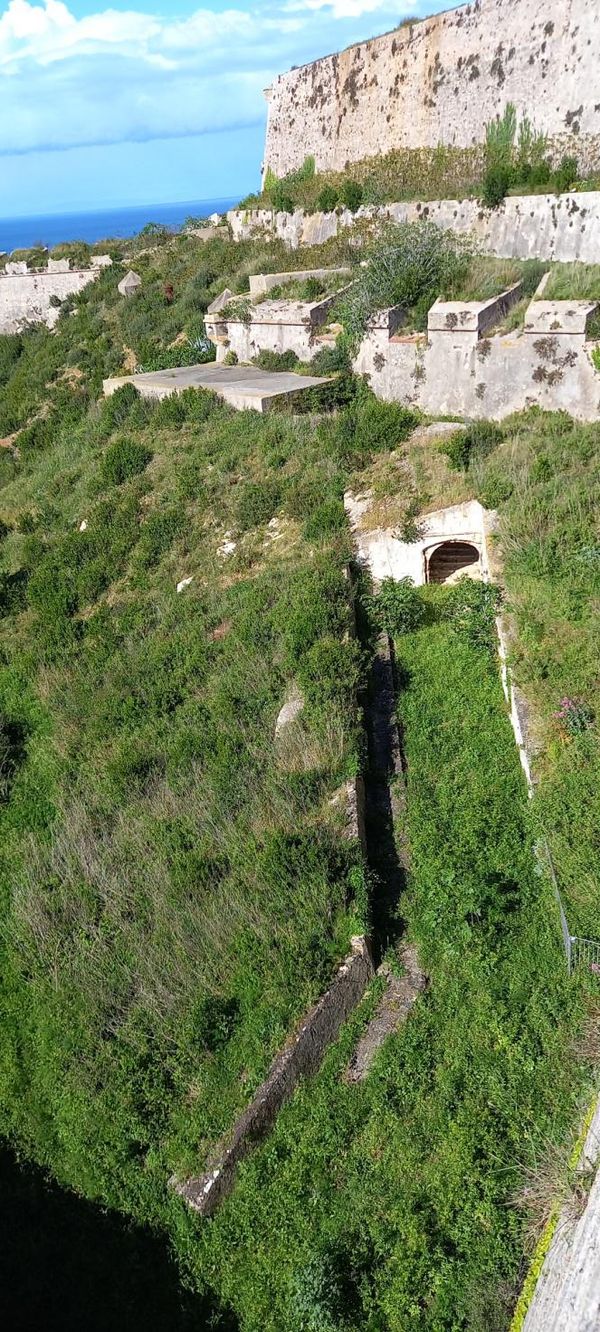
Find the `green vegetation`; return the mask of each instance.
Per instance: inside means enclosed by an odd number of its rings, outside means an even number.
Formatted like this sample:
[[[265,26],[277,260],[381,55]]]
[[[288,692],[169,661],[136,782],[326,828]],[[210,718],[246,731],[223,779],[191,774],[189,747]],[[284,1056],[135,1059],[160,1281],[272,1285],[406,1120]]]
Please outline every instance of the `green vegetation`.
[[[587,264],[575,263],[558,263],[550,265],[550,275],[544,291],[544,299],[561,300],[600,300],[600,264]]]
[[[522,1240],[520,1214],[508,1204],[542,1140],[567,1135],[578,1086],[564,1054],[575,1013],[558,945],[552,899],[534,871],[527,796],[505,709],[494,651],[490,589],[460,584],[455,589],[429,589],[422,601],[425,624],[397,641],[398,669],[402,682],[400,705],[408,768],[408,829],[412,871],[408,897],[396,905],[430,975],[430,986],[405,1027],[384,1046],[367,1081],[358,1088],[344,1083],[342,1073],[374,999],[368,999],[329,1054],[319,1077],[300,1089],[281,1115],[269,1142],[241,1167],[236,1191],[210,1226],[199,1232],[199,1250],[190,1260],[214,1271],[224,1296],[240,1311],[244,1328],[411,1329],[506,1328],[518,1289]],[[235,1265],[222,1258],[235,1251]]]
[[[314,302],[335,293],[351,280],[351,274],[347,273],[332,272],[322,275],[288,281],[272,288],[259,297],[254,299],[254,305],[266,300],[271,301],[277,300]]]
[[[483,500],[495,490],[500,511],[507,583],[519,633],[514,655],[517,677],[536,711],[536,731],[542,748],[538,761],[541,779],[535,806],[548,836],[572,932],[600,938],[598,907],[600,884],[596,838],[599,810],[600,748],[597,719],[600,715],[600,698],[597,665],[597,600],[600,589],[600,553],[596,520],[599,497],[598,462],[599,426],[579,426],[560,413],[553,416],[533,412],[505,432],[505,442],[475,473]],[[591,723],[570,732],[557,715],[565,698],[578,701]]]
[[[563,155],[558,163],[553,166],[549,153],[551,145],[547,136],[537,132],[526,116],[517,124],[517,112],[514,104],[508,102],[502,115],[489,122],[486,126],[482,196],[487,208],[497,208],[509,191],[524,194],[540,191],[563,193],[582,186],[577,158],[571,155]],[[597,179],[587,182],[587,188],[597,188]]]
[[[337,208],[347,208],[354,213],[360,206],[415,199],[427,201],[442,198],[480,198],[488,208],[496,208],[507,194],[560,193],[572,190],[598,190],[598,175],[585,176],[575,156],[569,153],[559,157],[551,140],[538,133],[526,116],[518,125],[514,105],[508,104],[502,116],[490,121],[485,127],[483,143],[467,148],[459,148],[441,144],[431,149],[398,149],[377,157],[369,157],[350,164],[345,172],[315,173],[314,159],[308,157],[302,167],[280,179],[268,170],[262,192],[249,195],[239,204],[241,208],[259,207],[291,212],[300,207],[309,212],[330,212]]]
[[[401,301],[414,316],[432,294],[501,280],[464,245],[425,225],[385,233],[338,345],[320,351],[318,366],[334,376],[325,401],[308,398],[308,414],[235,414],[209,393],[191,391],[152,405],[129,386],[98,402],[102,378],[132,364],[164,360],[201,336],[201,313],[224,286],[241,295],[252,272],[348,263],[352,249],[344,239],[291,257],[277,241],[242,243],[150,233],[120,252],[142,275],[142,290],[128,302],[117,297],[118,266],[67,305],[53,334],[42,328],[0,342],[0,426],[11,441],[0,453],[0,1019],[0,1131],[66,1188],[168,1233],[189,1283],[244,1332],[505,1332],[518,1293],[531,1225],[513,1203],[547,1143],[570,1144],[589,1070],[572,1046],[592,978],[567,979],[552,894],[534,868],[533,841],[546,830],[573,930],[599,937],[597,849],[599,779],[597,633],[600,562],[597,533],[599,428],[535,413],[502,424],[476,423],[444,443],[412,436],[418,417],[403,404],[378,402],[349,372],[348,347],[371,309]],[[308,1004],[322,991],[354,933],[381,919],[382,885],[345,834],[339,789],[368,762],[359,710],[377,630],[394,633],[408,780],[407,815],[397,835],[410,849],[409,885],[388,916],[382,949],[407,932],[431,981],[403,1029],[383,1046],[367,1081],[352,1087],[341,1075],[382,987],[378,978],[316,1076],[300,1086],[267,1140],[244,1163],[230,1198],[210,1224],[199,1222],[168,1189],[169,1177],[202,1170]],[[508,720],[494,648],[495,590],[468,583],[418,592],[408,584],[359,585],[357,638],[353,637],[344,492],[349,485],[391,505],[405,540],[414,539],[423,511],[474,497],[499,510],[507,611],[516,619],[515,672],[534,708],[540,786],[531,810]],[[302,690],[303,712],[276,742],[275,720],[292,685]],[[520,268],[532,286],[540,271]]]
[[[366,265],[355,282],[336,304],[335,314],[342,323],[351,347],[356,350],[370,318],[376,310],[395,305],[401,305],[406,312],[406,322],[416,327],[426,327],[428,309],[441,291],[458,284],[466,277],[471,259],[471,247],[468,239],[442,231],[431,222],[388,224],[371,243],[366,253]]]

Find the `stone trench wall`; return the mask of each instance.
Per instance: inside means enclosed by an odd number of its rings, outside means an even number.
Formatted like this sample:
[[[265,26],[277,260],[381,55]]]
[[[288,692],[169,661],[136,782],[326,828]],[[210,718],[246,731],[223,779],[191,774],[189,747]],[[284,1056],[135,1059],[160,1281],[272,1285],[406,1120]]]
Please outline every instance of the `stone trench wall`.
[[[233,1187],[237,1165],[267,1132],[284,1103],[289,1099],[300,1079],[316,1072],[329,1045],[336,1039],[343,1024],[362,997],[374,974],[374,967],[368,943],[362,936],[352,940],[352,951],[338,971],[329,989],[318,1001],[303,1021],[286,1048],[277,1056],[266,1078],[246,1110],[235,1124],[228,1144],[222,1149],[209,1169],[202,1175],[184,1182],[172,1181],[176,1190],[192,1209],[206,1216],[210,1216]]]
[[[597,262],[600,252],[600,192],[588,191],[580,193],[508,196],[497,210],[487,210],[475,199],[458,200],[410,201],[359,209],[355,215],[347,210],[309,214],[300,209],[291,214],[267,209],[231,210],[227,215],[233,238],[241,241],[259,235],[278,237],[291,250],[324,243],[345,229],[370,222],[374,224],[390,219],[398,222],[430,220],[441,228],[471,235],[482,250],[498,257],[523,259],[535,257],[543,260]]]
[[[434,148],[438,143],[464,147],[483,142],[485,123],[502,112],[509,100],[552,140],[556,152],[574,151],[581,163],[590,168],[600,165],[600,94],[597,87],[600,56],[600,9],[596,0],[477,0],[419,22],[408,22],[396,30],[278,76],[266,94],[269,106],[264,165],[279,176],[299,167],[308,153],[314,155],[318,171],[342,171],[352,162],[400,148]]]
[[[69,296],[78,293],[99,276],[100,267],[86,270],[24,272],[0,274],[0,334],[20,333],[28,324],[44,322],[52,328],[59,317],[59,309],[51,304],[52,296],[64,301]]]

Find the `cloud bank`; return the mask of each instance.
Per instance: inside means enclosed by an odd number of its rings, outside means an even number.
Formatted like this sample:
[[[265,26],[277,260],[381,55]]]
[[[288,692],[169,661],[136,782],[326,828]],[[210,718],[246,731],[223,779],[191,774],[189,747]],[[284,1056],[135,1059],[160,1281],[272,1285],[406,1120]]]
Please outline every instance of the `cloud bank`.
[[[3,112],[0,124],[0,154],[28,153],[37,150],[187,136],[257,124],[264,115],[263,89],[277,72],[366,35],[361,17],[378,15],[371,27],[381,30],[398,22],[404,13],[416,14],[419,4],[393,5],[387,0],[273,0],[248,8],[199,9],[186,16],[160,16],[134,9],[105,9],[79,18],[63,0],[12,0],[0,14],[0,91]]]

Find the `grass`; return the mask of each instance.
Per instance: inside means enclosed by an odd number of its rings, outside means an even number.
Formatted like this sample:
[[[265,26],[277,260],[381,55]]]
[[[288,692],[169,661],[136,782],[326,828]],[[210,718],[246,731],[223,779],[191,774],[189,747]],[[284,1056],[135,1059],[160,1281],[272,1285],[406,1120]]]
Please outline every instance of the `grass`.
[[[579,1084],[563,1053],[575,1010],[564,970],[551,897],[534,872],[527,797],[486,628],[475,641],[448,614],[453,596],[437,590],[427,596],[427,625],[397,641],[402,719],[408,768],[408,837],[412,865],[408,898],[396,905],[430,975],[430,988],[403,1029],[385,1044],[367,1081],[359,1089],[346,1085],[341,1076],[372,1000],[353,1018],[316,1079],[299,1090],[281,1115],[269,1142],[241,1167],[236,1191],[210,1226],[198,1232],[198,1249],[189,1256],[193,1268],[211,1270],[224,1297],[236,1304],[245,1330],[321,1327],[412,1329],[506,1328],[517,1293],[523,1242],[522,1219],[509,1203],[523,1169],[545,1137],[567,1137]],[[235,1251],[235,1266],[222,1261]]]
[[[266,181],[262,192],[247,196],[240,204],[241,208],[273,208],[289,211],[302,206],[307,212],[330,211],[337,207],[345,207],[348,199],[353,212],[360,205],[376,205],[407,200],[482,198],[486,169],[485,145],[481,143],[468,148],[458,148],[442,144],[430,149],[397,149],[381,156],[364,158],[349,164],[346,171],[317,173],[300,169],[279,180],[273,177]],[[515,184],[510,171],[507,176],[505,193],[514,194],[546,194],[574,188],[579,191],[598,190],[598,175],[586,176],[575,164],[574,172],[563,180],[561,171],[550,171],[536,179],[534,175]]]
[[[10,791],[2,807],[4,931],[10,978],[4,996],[7,1049],[2,1090],[3,1121],[10,1129],[20,1086],[19,1135],[55,1173],[115,1205],[143,1207],[133,1163],[141,1153],[161,1194],[171,1170],[191,1167],[242,1106],[295,1019],[322,988],[358,924],[354,902],[357,850],[344,845],[326,800],[357,764],[351,692],[360,667],[355,647],[344,641],[349,611],[343,565],[348,553],[346,535],[327,513],[342,484],[332,453],[322,469],[307,425],[231,413],[207,395],[188,395],[185,420],[171,423],[164,408],[131,403],[129,417],[105,444],[102,413],[114,424],[115,405],[96,411],[0,493],[10,530],[3,547],[8,577],[24,571],[26,592],[2,622],[1,713],[19,739],[19,759],[10,760]],[[297,676],[307,697],[300,740],[307,756],[299,771],[280,768],[273,738],[274,720],[290,681]],[[280,546],[267,541],[266,521],[283,510],[306,448],[320,481]],[[217,554],[225,528],[235,533],[236,551],[228,562]],[[33,532],[22,534],[12,524],[21,511],[33,514]],[[27,1034],[18,1017],[24,983],[29,996]],[[184,573],[195,579],[180,597],[174,585]],[[33,1050],[46,1047],[33,1077]],[[302,536],[302,523],[312,523],[312,544]]]
[[[139,306],[116,298],[117,273],[105,273],[50,336],[44,329],[2,341],[0,414],[17,432],[18,452],[5,448],[0,459],[0,863],[3,1057],[0,1079],[0,1129],[63,1184],[151,1224],[171,1225],[175,1206],[166,1187],[171,1173],[197,1169],[255,1089],[295,1021],[325,986],[369,909],[358,847],[345,839],[342,813],[330,800],[360,762],[355,692],[363,670],[363,654],[348,634],[351,610],[345,569],[350,549],[341,497],[354,468],[405,439],[416,417],[395,404],[378,404],[363,387],[347,382],[348,406],[320,419],[233,412],[208,393],[193,391],[158,404],[144,403],[130,386],[97,404],[98,383],[126,344],[166,349],[174,331],[163,280],[170,272],[178,311],[194,309],[199,290],[196,245],[175,239],[149,255]],[[202,251],[215,289],[255,262],[260,249],[215,241]],[[302,688],[306,704],[294,734],[280,751],[273,740],[276,716],[293,681]],[[180,595],[174,589],[183,576],[194,579]]]
[[[600,766],[597,719],[600,714],[597,667],[598,595],[600,588],[600,556],[596,518],[599,493],[597,460],[600,441],[598,425],[578,426],[562,414],[549,415],[534,412],[509,426],[505,444],[475,470],[482,497],[497,498],[500,511],[506,582],[518,632],[514,653],[516,674],[534,710],[534,738],[540,750],[536,764],[541,778],[536,804],[549,839],[561,889],[565,897],[572,932],[600,938],[598,858],[595,833],[598,817],[597,791]],[[590,716],[590,723],[581,734],[566,734],[555,715],[564,696],[579,699]]]
[[[600,265],[574,262],[572,263],[555,263],[550,268],[550,276],[544,292],[544,299],[551,300],[600,300]]]
[[[269,301],[281,300],[286,301],[302,301],[315,302],[335,293],[351,281],[351,274],[347,273],[332,273],[326,276],[310,277],[297,280],[291,280],[269,290],[263,295],[254,299],[253,304]]]

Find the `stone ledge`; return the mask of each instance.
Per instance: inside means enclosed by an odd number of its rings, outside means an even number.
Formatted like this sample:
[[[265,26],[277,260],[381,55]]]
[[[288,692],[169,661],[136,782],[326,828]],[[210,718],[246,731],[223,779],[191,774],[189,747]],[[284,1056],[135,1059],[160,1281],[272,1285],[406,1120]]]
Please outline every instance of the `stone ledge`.
[[[352,938],[352,950],[340,967],[330,987],[308,1013],[286,1046],[275,1059],[265,1080],[259,1088],[250,1104],[235,1124],[227,1144],[222,1144],[207,1170],[202,1175],[183,1181],[172,1179],[170,1184],[192,1209],[204,1217],[210,1216],[233,1188],[236,1167],[266,1133],[280,1109],[291,1096],[301,1077],[310,1076],[317,1072],[327,1048],[336,1038],[343,1024],[362,997],[374,974],[374,969],[369,942],[363,935]]]

